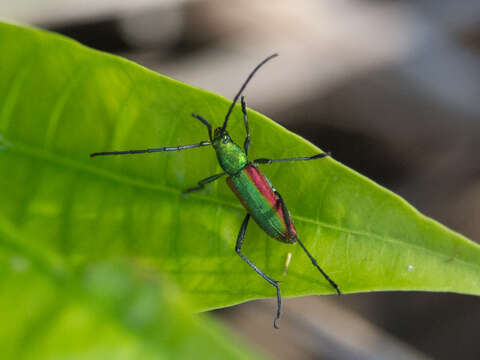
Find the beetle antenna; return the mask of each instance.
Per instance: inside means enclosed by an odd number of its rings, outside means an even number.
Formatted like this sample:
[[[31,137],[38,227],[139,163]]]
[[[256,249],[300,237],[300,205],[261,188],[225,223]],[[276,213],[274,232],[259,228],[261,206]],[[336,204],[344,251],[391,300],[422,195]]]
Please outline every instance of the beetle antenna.
[[[222,127],[223,131],[224,130],[226,129],[228,120],[231,113],[235,104],[251,79],[260,67],[261,67],[267,62],[273,58],[277,57],[279,55],[276,53],[269,56],[259,63],[249,75],[234,98],[234,99],[231,104],[226,115],[224,123]]]

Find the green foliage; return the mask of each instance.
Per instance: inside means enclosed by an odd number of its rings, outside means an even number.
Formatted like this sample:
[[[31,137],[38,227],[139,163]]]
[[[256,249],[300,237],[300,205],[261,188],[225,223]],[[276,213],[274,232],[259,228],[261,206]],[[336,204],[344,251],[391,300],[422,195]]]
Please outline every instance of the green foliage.
[[[3,359],[205,359],[242,359],[255,357],[248,349],[238,350],[241,344],[235,344],[235,339],[226,339],[220,336],[220,327],[205,318],[201,321],[191,315],[191,306],[185,303],[176,287],[171,285],[159,273],[151,273],[150,269],[135,261],[110,261],[91,264],[76,273],[59,267],[51,267],[37,259],[27,256],[21,248],[10,247],[2,235],[0,259],[1,272],[0,287],[2,294],[0,301],[2,312],[2,325],[0,329],[0,348]]]
[[[249,268],[234,252],[235,240],[245,212],[222,179],[207,186],[203,192],[182,196],[181,190],[195,185],[198,180],[221,171],[211,148],[207,147],[179,152],[89,159],[88,154],[99,151],[124,150],[195,143],[207,139],[206,128],[190,114],[199,113],[217,126],[221,124],[229,104],[226,99],[161,76],[123,59],[97,52],[57,35],[3,24],[0,28],[0,175],[0,243],[2,308],[11,313],[9,322],[27,315],[14,305],[20,300],[31,308],[36,320],[16,341],[28,341],[55,309],[54,303],[61,306],[54,325],[58,332],[73,313],[79,315],[88,328],[108,327],[107,344],[113,344],[134,332],[133,345],[137,351],[137,342],[156,344],[158,324],[147,325],[146,335],[130,323],[122,308],[134,308],[136,300],[151,306],[158,294],[146,285],[146,300],[128,295],[116,297],[116,289],[106,281],[89,288],[84,277],[100,263],[100,275],[108,277],[114,263],[128,264],[127,269],[112,272],[114,283],[121,287],[126,275],[127,289],[141,287],[132,278],[137,263],[147,270],[152,281],[163,289],[161,273],[165,273],[190,295],[197,311],[235,304],[250,299],[274,296],[275,290]],[[419,213],[399,197],[331,159],[323,159],[310,162],[266,165],[262,168],[284,198],[292,214],[300,238],[345,293],[364,291],[399,290],[450,291],[472,294],[480,294],[480,247]],[[268,238],[253,222],[247,231],[244,253],[273,278],[282,280],[283,294],[289,296],[332,293],[333,289],[313,267],[298,245],[284,244]],[[318,153],[317,148],[254,111],[249,111],[251,134],[251,158],[306,156]],[[236,107],[228,127],[233,139],[242,144],[245,135],[240,109]],[[24,275],[13,275],[18,259],[32,265]],[[101,311],[104,306],[111,321],[92,319],[91,311]],[[293,256],[287,277],[281,277],[286,256],[291,251]],[[245,69],[239,74],[233,74],[240,84],[250,69]],[[105,284],[106,299],[95,300]],[[102,341],[95,337],[84,341]],[[161,303],[169,300],[159,296]]]
[[[97,168],[88,155],[91,149],[100,146],[94,138],[102,133],[106,137],[109,125],[100,114],[116,102],[115,96],[108,96],[110,86],[120,88],[108,74],[108,63],[131,67],[127,62],[109,56],[98,74],[103,80],[91,74],[97,54],[71,41],[47,33],[0,24],[0,189],[0,307],[2,311],[0,331],[0,351],[2,359],[236,359],[258,357],[221,327],[203,316],[192,316],[193,305],[184,300],[176,286],[172,284],[157,270],[154,247],[147,257],[147,249],[157,241],[168,241],[168,233],[159,233],[153,241],[140,245],[150,229],[144,228],[141,235],[134,233],[146,223],[118,225],[120,219],[136,222],[145,217],[143,205],[133,200],[137,191],[146,195],[146,181],[129,179],[124,173],[115,175],[113,170]],[[127,89],[138,70],[136,66],[132,73],[121,71]],[[122,232],[130,233],[130,238],[113,239]],[[146,76],[145,85],[151,75],[141,70]],[[134,110],[125,104],[124,111]],[[83,141],[82,149],[75,149]]]

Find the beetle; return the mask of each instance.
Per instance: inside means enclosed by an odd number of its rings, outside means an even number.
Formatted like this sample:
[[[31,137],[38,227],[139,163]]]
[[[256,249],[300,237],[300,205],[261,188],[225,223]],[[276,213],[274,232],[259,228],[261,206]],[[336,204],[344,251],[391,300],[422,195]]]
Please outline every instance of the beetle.
[[[206,185],[226,175],[226,182],[247,211],[236,240],[235,252],[265,280],[277,289],[277,310],[274,320],[274,327],[278,329],[278,323],[281,313],[281,295],[279,283],[267,275],[242,253],[242,246],[249,221],[251,216],[264,232],[271,237],[282,242],[290,244],[298,243],[306,254],[312,263],[340,296],[341,292],[339,287],[318,264],[315,259],[299,239],[290,214],[281,195],[273,186],[267,177],[259,170],[258,165],[282,162],[301,161],[308,161],[327,157],[329,153],[322,153],[307,157],[298,157],[278,159],[259,158],[249,162],[248,155],[250,144],[250,134],[245,99],[242,94],[254,74],[267,62],[279,54],[272,54],[259,63],[249,75],[235,96],[227,112],[222,126],[213,130],[210,122],[199,114],[191,114],[206,126],[208,132],[209,140],[194,144],[171,147],[167,147],[139,150],[104,152],[92,153],[91,157],[106,155],[118,155],[176,151],[212,145],[223,172],[208,177],[198,182],[196,186],[182,192],[185,194],[201,190]],[[227,130],[228,121],[235,105],[240,98],[241,107],[246,133],[246,137],[243,144],[243,149],[232,140]]]

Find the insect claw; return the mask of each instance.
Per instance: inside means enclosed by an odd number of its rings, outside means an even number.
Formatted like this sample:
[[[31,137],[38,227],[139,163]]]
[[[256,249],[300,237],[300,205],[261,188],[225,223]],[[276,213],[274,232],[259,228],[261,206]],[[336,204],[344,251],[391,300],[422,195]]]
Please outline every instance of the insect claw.
[[[278,330],[279,329],[280,329],[278,325],[278,321],[279,319],[277,316],[274,320],[274,328]]]

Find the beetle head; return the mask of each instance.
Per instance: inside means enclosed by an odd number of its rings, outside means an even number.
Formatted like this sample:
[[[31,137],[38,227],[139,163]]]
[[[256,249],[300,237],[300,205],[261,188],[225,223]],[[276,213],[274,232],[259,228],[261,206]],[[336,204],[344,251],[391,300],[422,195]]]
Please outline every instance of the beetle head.
[[[217,127],[214,132],[213,145],[214,147],[218,147],[222,145],[222,144],[226,144],[232,141],[230,136],[226,130],[221,127]]]

